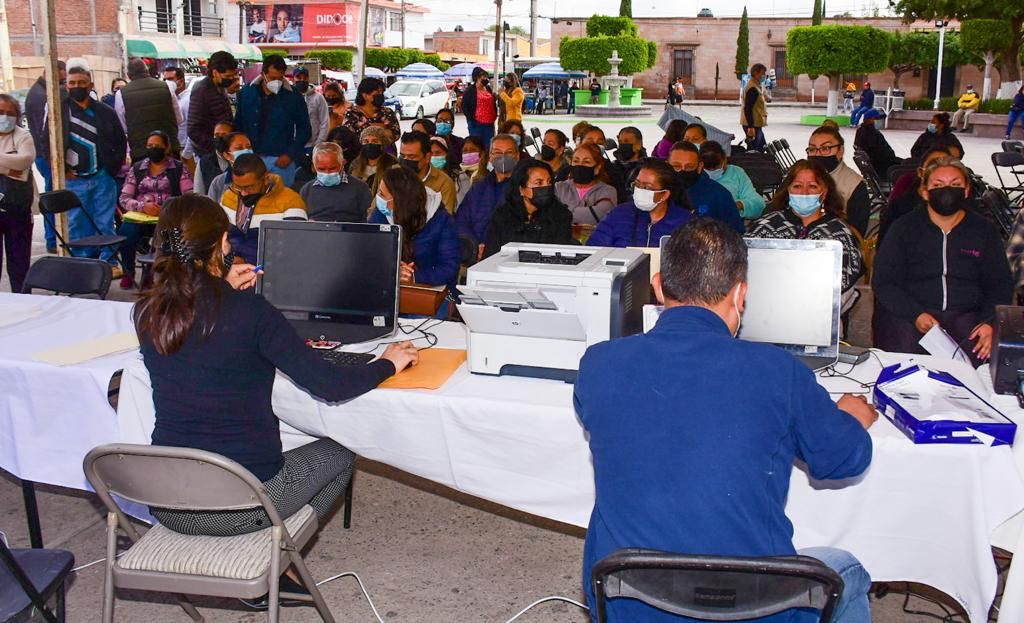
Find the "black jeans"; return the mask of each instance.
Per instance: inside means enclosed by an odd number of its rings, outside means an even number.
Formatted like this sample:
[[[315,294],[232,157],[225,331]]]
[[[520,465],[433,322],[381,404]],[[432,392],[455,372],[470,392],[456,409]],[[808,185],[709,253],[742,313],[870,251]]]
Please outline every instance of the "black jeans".
[[[17,215],[8,212],[0,211],[0,244],[3,248],[7,263],[7,272],[11,285],[11,292],[20,293],[31,261],[31,250],[33,223],[31,214]],[[0,258],[0,268],[4,259]]]
[[[891,314],[876,302],[872,323],[874,345],[878,348],[890,352],[917,354],[928,354],[920,345],[919,341],[923,336],[912,322]],[[969,339],[970,334],[980,321],[978,311],[929,311],[930,314],[937,319],[940,325],[961,348],[976,368],[981,363],[972,352],[976,341]]]

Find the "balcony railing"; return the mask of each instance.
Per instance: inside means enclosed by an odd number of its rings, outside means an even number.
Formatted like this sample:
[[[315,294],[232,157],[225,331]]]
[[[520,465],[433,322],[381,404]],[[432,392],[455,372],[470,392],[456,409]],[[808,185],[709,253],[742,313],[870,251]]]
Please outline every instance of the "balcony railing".
[[[173,11],[145,10],[140,7],[138,11],[138,25],[140,32],[176,33],[177,29],[176,16]],[[183,34],[191,36],[202,36],[223,37],[223,19],[191,13],[184,13],[184,23]]]

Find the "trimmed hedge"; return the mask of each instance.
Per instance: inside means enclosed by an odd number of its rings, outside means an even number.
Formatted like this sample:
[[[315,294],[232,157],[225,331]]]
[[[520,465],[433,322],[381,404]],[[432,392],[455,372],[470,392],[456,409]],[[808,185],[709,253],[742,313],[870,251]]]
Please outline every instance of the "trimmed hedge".
[[[284,49],[274,48],[261,48],[261,52],[264,59],[272,55],[277,55],[286,58],[289,56],[288,50]]]
[[[410,64],[420,62],[427,63],[443,71],[448,69],[449,65],[441,60],[439,54],[424,54],[421,50],[415,49],[391,48],[368,48],[366,52],[366,65],[378,68],[386,72],[394,72]]]
[[[304,53],[304,57],[308,59],[319,59],[322,68],[348,71],[352,69],[353,57],[353,51],[342,49],[320,49],[318,50],[309,50]]]
[[[588,37],[609,36],[616,36],[625,35],[634,37],[638,35],[638,28],[631,18],[621,16],[617,17],[601,15],[593,15],[587,22],[586,32]]]
[[[655,54],[652,58],[652,48],[648,40],[630,36],[601,36],[571,39],[567,37],[563,39],[560,45],[560,59],[562,67],[569,70],[589,71],[599,75],[608,75],[612,69],[608,60],[612,56],[612,52],[617,50],[622,62],[619,67],[620,74],[625,75],[640,73],[653,66],[656,59],[656,43],[653,49]]]
[[[826,25],[797,27],[790,29],[787,34],[787,66],[791,74],[821,75],[834,76],[844,74],[879,73],[887,68],[893,43],[893,35],[878,28],[866,26]]]
[[[991,99],[982,102],[978,112],[982,113],[1004,115],[1008,114],[1012,103],[1012,99]],[[934,101],[931,97],[914,100],[907,100],[904,104],[904,109],[908,110],[923,111],[933,110]],[[958,108],[958,96],[940,98],[939,112],[955,112]]]

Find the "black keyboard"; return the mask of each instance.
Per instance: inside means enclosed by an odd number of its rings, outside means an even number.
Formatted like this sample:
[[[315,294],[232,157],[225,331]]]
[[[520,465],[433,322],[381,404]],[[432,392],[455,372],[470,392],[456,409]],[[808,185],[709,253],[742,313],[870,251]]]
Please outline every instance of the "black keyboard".
[[[375,355],[368,353],[358,353],[339,350],[325,350],[320,352],[320,355],[331,364],[339,366],[362,365],[366,365],[375,359]]]

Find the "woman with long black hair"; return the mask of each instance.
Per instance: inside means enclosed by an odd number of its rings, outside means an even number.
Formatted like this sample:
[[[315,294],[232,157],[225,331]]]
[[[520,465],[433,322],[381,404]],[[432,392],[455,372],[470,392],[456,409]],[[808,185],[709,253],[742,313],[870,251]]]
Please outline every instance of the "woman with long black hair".
[[[519,162],[508,183],[504,202],[496,208],[491,220],[483,256],[488,257],[498,252],[505,243],[520,242],[554,244],[577,244],[572,235],[572,213],[557,197],[554,190],[553,173],[549,165],[533,158]]]

